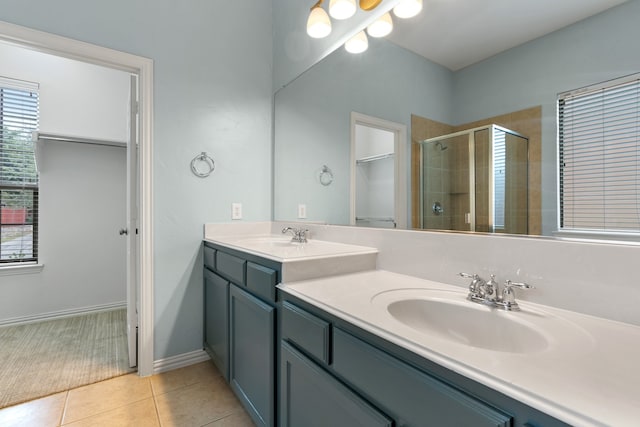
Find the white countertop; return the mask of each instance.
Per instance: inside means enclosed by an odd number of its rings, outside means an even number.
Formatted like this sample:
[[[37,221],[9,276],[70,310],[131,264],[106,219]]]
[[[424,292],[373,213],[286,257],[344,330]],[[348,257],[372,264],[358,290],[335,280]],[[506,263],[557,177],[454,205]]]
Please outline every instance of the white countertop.
[[[639,426],[640,420],[640,327],[526,302],[520,302],[522,312],[500,312],[499,315],[509,316],[540,329],[548,342],[547,346],[533,352],[517,353],[490,350],[474,347],[413,329],[392,317],[386,309],[385,297],[398,290],[409,293],[421,290],[445,292],[458,302],[467,298],[464,288],[379,270],[358,273],[280,284],[279,288],[287,293],[313,304],[321,309],[415,353],[572,425],[581,426]],[[468,302],[488,310],[494,309]]]
[[[292,242],[290,237],[265,233],[263,224],[258,224],[258,227],[248,227],[244,230],[237,227],[229,228],[222,225],[208,225],[205,229],[205,241],[217,244],[281,263],[281,281],[289,282],[375,269],[378,250],[375,248],[311,239],[304,243],[298,243]]]
[[[352,255],[377,254],[377,249],[369,247],[354,245],[311,239],[304,243],[293,243],[290,236],[257,235],[253,234],[248,236],[205,236],[205,240],[269,259],[283,263],[337,257],[343,257]]]

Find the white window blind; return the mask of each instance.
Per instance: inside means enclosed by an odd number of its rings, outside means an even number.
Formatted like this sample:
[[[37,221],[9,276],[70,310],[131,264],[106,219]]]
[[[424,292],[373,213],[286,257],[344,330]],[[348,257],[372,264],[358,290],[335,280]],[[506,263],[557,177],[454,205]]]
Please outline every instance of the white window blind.
[[[494,127],[493,132],[493,161],[494,183],[494,227],[498,230],[504,230],[505,226],[505,208],[506,184],[505,180],[506,176],[506,133],[502,130]]]
[[[35,160],[34,145],[31,132],[37,131],[39,115],[38,104],[38,85],[31,83],[0,77],[0,233],[1,237],[0,254],[0,264],[28,262],[37,262],[38,250],[38,177]]]
[[[561,230],[614,233],[640,233],[640,74],[559,95],[558,102],[559,130],[560,213],[559,218]]]

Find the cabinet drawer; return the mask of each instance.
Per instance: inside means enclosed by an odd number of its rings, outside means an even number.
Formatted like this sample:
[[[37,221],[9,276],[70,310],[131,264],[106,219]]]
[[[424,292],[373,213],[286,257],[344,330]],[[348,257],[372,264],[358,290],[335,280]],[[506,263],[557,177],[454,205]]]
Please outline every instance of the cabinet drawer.
[[[451,386],[401,361],[337,328],[333,329],[333,367],[335,371],[364,394],[388,414],[396,419],[398,425],[405,426],[436,425],[441,426],[507,427],[512,425],[511,417]]]
[[[246,283],[247,289],[259,296],[264,298],[269,301],[275,301],[275,288],[277,280],[277,272],[270,268],[251,262],[247,262],[246,273]]]
[[[245,267],[246,261],[237,257],[217,250],[216,255],[216,271],[236,284],[245,285]]]
[[[286,301],[282,305],[282,339],[288,340],[294,343],[302,350],[326,364],[330,364],[330,333],[331,329],[329,323],[306,311]]]
[[[216,250],[212,248],[205,245],[204,248],[204,265],[208,268],[212,270],[215,270],[215,260]]]

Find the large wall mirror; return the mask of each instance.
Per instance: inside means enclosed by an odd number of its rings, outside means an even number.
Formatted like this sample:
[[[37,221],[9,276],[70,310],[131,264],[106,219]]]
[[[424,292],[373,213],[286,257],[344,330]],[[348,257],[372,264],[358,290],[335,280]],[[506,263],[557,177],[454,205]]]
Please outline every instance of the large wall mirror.
[[[406,227],[415,228],[552,236],[558,227],[557,102],[559,93],[640,72],[638,44],[640,37],[640,0],[618,1],[577,1],[581,8],[597,7],[589,16],[508,49],[499,43],[512,39],[517,26],[545,27],[565,5],[554,1],[545,6],[546,20],[531,19],[532,2],[494,0],[453,2],[437,0],[424,0],[423,17],[395,23],[394,33],[386,39],[369,39],[369,50],[354,56],[340,47],[275,93],[274,204],[274,219],[285,221],[307,220],[340,225],[351,224],[351,113],[357,113],[405,125],[407,129],[403,175],[398,178],[406,181]],[[485,58],[474,58],[475,49],[462,49],[466,57],[441,50],[453,40],[474,39],[469,24],[479,19],[500,52]],[[508,21],[494,9],[508,5],[521,13],[516,23]],[[437,22],[443,23],[431,37],[415,43],[422,25],[435,26]],[[504,149],[502,169],[490,169],[487,162],[499,156],[494,148],[501,144]],[[500,178],[503,186],[502,207],[488,199]],[[456,11],[458,20],[447,7],[453,3],[469,5]],[[494,142],[496,128],[507,131],[501,142]],[[418,54],[420,44],[433,46],[430,52]],[[326,179],[325,168],[332,170],[330,185]],[[507,211],[504,205],[518,206],[517,211]],[[299,218],[301,204],[305,207],[305,218]],[[485,221],[486,214],[493,215],[493,220]],[[494,211],[503,209],[498,220]]]

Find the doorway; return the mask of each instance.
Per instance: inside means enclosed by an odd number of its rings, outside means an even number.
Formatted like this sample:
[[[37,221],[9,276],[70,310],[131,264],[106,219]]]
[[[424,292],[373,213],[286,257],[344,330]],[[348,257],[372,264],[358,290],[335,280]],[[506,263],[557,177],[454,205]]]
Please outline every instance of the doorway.
[[[141,376],[151,375],[153,371],[153,311],[152,202],[151,196],[152,176],[152,114],[153,62],[149,59],[34,30],[0,21],[0,42],[44,53],[126,72],[136,77],[138,86],[135,92],[136,130],[138,142],[136,151],[138,171],[136,179],[130,179],[131,187],[136,190],[131,200],[135,200],[138,214],[131,216],[125,229],[132,242],[131,247],[139,249],[132,262],[135,272],[129,275],[135,283],[136,292],[130,292],[139,296],[137,304],[138,308],[137,326],[138,372]]]
[[[350,168],[351,180],[350,203],[350,224],[355,226],[406,229],[407,223],[406,149],[406,125],[358,113],[351,112],[351,157]]]

